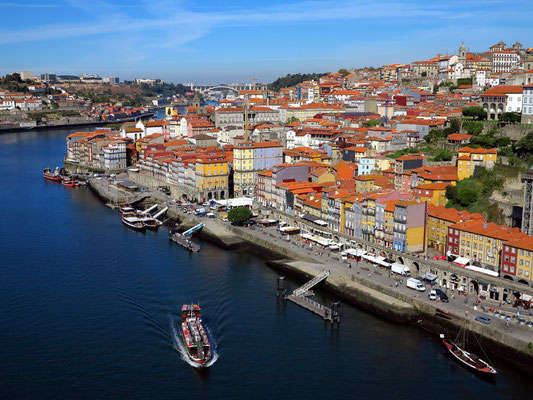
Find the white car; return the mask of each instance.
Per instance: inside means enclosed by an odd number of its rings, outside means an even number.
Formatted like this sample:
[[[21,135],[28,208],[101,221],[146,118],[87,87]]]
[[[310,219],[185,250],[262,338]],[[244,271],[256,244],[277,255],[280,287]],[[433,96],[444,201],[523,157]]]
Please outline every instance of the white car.
[[[435,300],[437,299],[437,295],[436,290],[435,291],[434,289],[429,292],[428,296],[430,300]]]

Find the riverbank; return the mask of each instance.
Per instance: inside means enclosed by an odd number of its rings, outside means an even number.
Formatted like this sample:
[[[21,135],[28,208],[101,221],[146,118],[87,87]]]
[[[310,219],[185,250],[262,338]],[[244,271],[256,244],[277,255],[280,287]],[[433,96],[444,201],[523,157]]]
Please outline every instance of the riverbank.
[[[63,124],[51,125],[41,125],[30,127],[15,127],[4,129],[0,128],[0,135],[4,133],[31,132],[47,131],[51,130],[72,129],[76,129],[95,128],[101,126],[106,126],[112,124],[120,124],[124,123],[137,121],[139,119],[144,119],[153,117],[156,114],[152,113],[147,113],[135,117],[127,118],[122,119],[113,121],[92,121],[84,123]]]
[[[414,292],[403,285],[396,287],[397,278],[388,275],[387,270],[363,263],[351,265],[334,254],[318,254],[312,250],[298,246],[295,240],[287,242],[273,228],[260,230],[233,226],[218,219],[199,218],[181,212],[179,207],[170,202],[170,197],[156,190],[151,189],[142,193],[149,197],[144,201],[145,205],[156,203],[169,205],[168,216],[180,222],[182,229],[192,227],[201,221],[205,224],[200,236],[225,248],[252,251],[266,258],[268,266],[306,280],[317,275],[324,269],[331,269],[331,274],[323,285],[325,289],[347,302],[390,321],[411,324],[421,327],[436,337],[441,333],[453,338],[462,326],[482,339],[485,350],[503,363],[505,360],[531,374],[531,367],[533,363],[532,331],[524,326],[515,325],[511,328],[506,328],[503,322],[494,318],[491,325],[483,325],[473,320],[476,315],[490,315],[479,309],[473,310],[471,302],[466,303],[462,296],[450,296],[450,303],[436,303],[427,299],[427,293]],[[444,320],[437,316],[437,308],[452,317]]]

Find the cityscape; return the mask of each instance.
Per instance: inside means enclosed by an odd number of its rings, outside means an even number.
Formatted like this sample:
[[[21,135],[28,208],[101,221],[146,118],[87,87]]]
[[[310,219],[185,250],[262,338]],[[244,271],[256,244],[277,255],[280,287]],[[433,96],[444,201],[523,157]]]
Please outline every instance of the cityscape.
[[[0,317],[5,328],[6,364],[1,398],[172,398],[192,395],[201,398],[319,398],[361,396],[384,399],[392,394],[388,379],[404,397],[427,398],[427,383],[444,398],[517,398],[529,395],[533,359],[533,42],[519,34],[508,44],[495,29],[482,43],[474,37],[448,44],[450,49],[398,53],[391,51],[385,65],[366,65],[364,56],[350,64],[314,64],[318,72],[288,68],[276,78],[257,67],[231,76],[183,74],[182,82],[149,68],[123,69],[111,57],[106,68],[71,68],[28,62],[29,68],[7,71],[0,79],[0,162],[8,177],[0,198],[5,206],[1,300],[6,306]],[[203,14],[208,31],[231,25],[229,15],[190,12],[191,21]],[[128,21],[129,9],[142,6],[97,2],[116,21]],[[297,25],[293,18],[272,7],[272,17]],[[205,39],[194,25],[188,45]],[[255,13],[249,17],[262,30],[264,21]],[[85,6],[69,1],[67,6],[83,10]],[[317,26],[331,24],[327,16]]]

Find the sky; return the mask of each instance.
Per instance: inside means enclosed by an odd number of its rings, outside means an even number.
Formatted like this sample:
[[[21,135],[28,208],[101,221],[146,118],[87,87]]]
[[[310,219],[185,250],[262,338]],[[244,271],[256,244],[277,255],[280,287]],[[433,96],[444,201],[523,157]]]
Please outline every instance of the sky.
[[[39,73],[71,74],[94,73],[104,76],[119,76],[121,80],[137,78],[158,78],[170,82],[190,82],[206,84],[241,82],[252,82],[251,78],[258,78],[258,82],[270,82],[289,73],[322,72],[336,71],[340,68],[355,68],[428,59],[438,53],[455,53],[462,42],[473,51],[483,51],[502,39],[509,45],[518,40],[526,47],[533,47],[533,10],[530,0],[446,0],[442,1],[420,0],[397,1],[391,0],[266,0],[201,0],[0,0],[0,75],[23,70]]]

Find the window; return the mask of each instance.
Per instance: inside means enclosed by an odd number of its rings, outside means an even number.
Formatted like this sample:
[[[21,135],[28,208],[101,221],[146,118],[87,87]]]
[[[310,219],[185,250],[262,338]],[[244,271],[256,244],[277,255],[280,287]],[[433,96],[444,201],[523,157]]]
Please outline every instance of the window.
[[[522,265],[524,264],[524,260],[522,259],[519,260],[519,265],[523,266]]]

